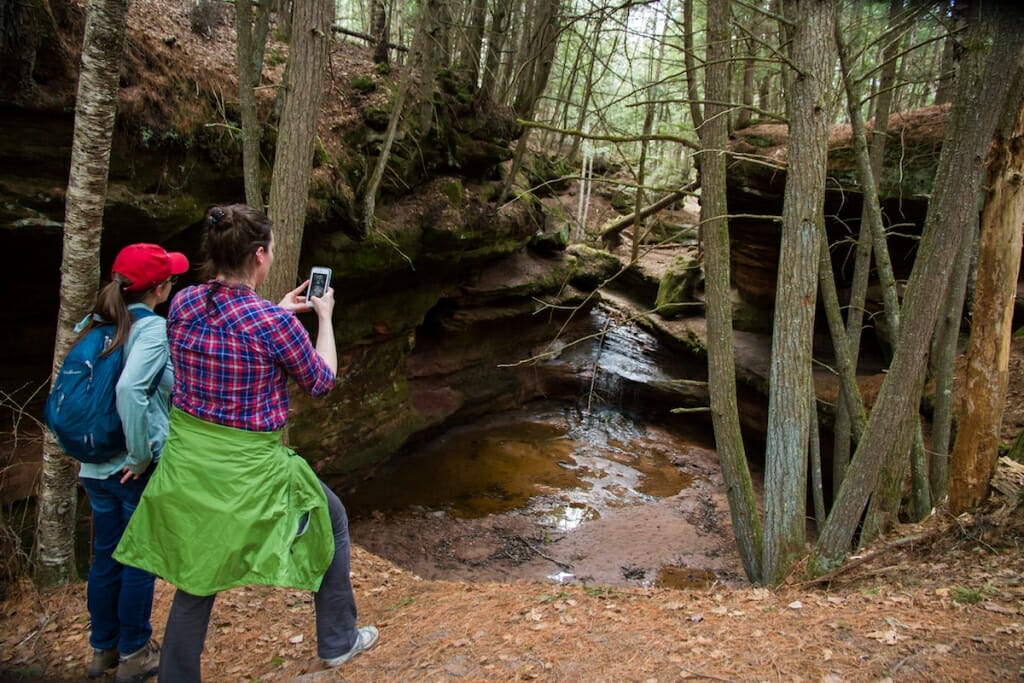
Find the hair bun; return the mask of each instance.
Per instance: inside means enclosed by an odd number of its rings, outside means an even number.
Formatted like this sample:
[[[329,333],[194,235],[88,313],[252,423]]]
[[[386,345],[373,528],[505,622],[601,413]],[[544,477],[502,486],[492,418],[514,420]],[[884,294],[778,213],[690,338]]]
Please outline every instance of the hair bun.
[[[219,207],[214,207],[208,212],[207,221],[210,226],[217,226],[226,216],[225,211]]]

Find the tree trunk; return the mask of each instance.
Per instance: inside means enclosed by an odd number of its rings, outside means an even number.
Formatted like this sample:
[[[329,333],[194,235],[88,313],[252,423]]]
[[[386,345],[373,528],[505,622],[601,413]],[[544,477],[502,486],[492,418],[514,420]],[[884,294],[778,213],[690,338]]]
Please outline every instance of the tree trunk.
[[[1016,15],[999,15],[998,8],[986,5],[983,12],[975,8],[976,13],[957,81],[956,94],[950,114],[921,241],[905,299],[902,330],[889,371],[872,410],[864,436],[858,446],[844,482],[808,565],[811,572],[820,575],[843,563],[889,447],[907,444],[912,433],[906,429],[907,416],[917,414],[918,391],[926,368],[927,351],[937,314],[946,292],[949,266],[962,244],[963,226],[974,210],[982,175],[982,164],[1010,85],[1005,75],[1016,71],[1022,33]]]
[[[92,308],[99,285],[100,249],[103,213],[107,190],[111,144],[116,118],[116,100],[125,41],[128,0],[92,0],[89,5],[84,37],[65,212],[59,312],[52,376],[61,363],[74,337],[73,328]],[[43,464],[38,498],[38,519],[34,553],[39,581],[44,584],[77,580],[74,557],[74,533],[76,513],[76,469],[72,460],[63,454],[52,435],[46,430],[43,445]]]
[[[275,248],[275,265],[261,289],[261,294],[275,302],[298,284],[297,273],[307,208],[314,150],[317,139],[317,124],[332,33],[331,28],[334,18],[334,4],[332,0],[311,0],[296,4],[292,24],[292,40],[289,51],[289,75],[278,136],[269,201],[269,216],[274,226]]]
[[[467,29],[460,56],[460,70],[467,80],[474,85],[478,83],[480,75],[480,69],[483,47],[483,39],[486,20],[487,0],[472,0],[470,7],[469,25]]]
[[[269,25],[269,12],[263,3],[257,8],[256,29],[253,31],[252,0],[237,0],[235,5],[237,42],[236,49],[236,62],[239,75],[239,93],[243,146],[243,169],[246,203],[261,210],[265,210],[261,176],[262,158],[261,152],[262,126],[258,116],[255,89],[260,83],[267,30]]]
[[[813,396],[809,394],[817,285],[819,236],[824,232],[824,201],[829,115],[827,76],[834,71],[834,34],[835,6],[830,0],[799,0],[787,3],[787,16],[798,19],[792,34],[791,62],[796,71],[787,94],[790,113],[789,156],[783,209],[778,284],[774,313],[765,474],[765,535],[762,565],[766,582],[775,585],[783,579],[793,561],[804,553],[807,482],[807,462],[810,413],[814,408]]]
[[[949,461],[952,429],[954,371],[960,337],[967,283],[973,252],[978,241],[979,222],[975,220],[967,226],[969,231],[966,241],[967,247],[960,250],[954,265],[949,289],[933,339],[930,361],[935,384],[935,394],[930,445],[929,479],[932,499],[935,505],[945,504],[948,494]]]
[[[399,123],[401,122],[406,102],[412,89],[417,71],[422,72],[421,66],[425,57],[425,51],[429,49],[426,44],[430,39],[426,26],[429,19],[424,8],[421,8],[420,17],[421,24],[414,30],[413,43],[410,51],[411,57],[396,93],[383,143],[364,193],[361,235],[366,238],[374,227],[376,199],[390,156],[390,151],[396,137]]]
[[[976,301],[967,353],[966,390],[952,456],[949,489],[950,513],[958,514],[984,502],[997,459],[1001,424],[1008,379],[1008,364],[1014,302],[1021,255],[1021,227],[1024,222],[1024,143],[1024,112],[1019,101],[1012,103],[1018,111],[1011,137],[997,145],[991,184],[991,195],[986,204],[982,219]]]
[[[869,201],[868,192],[864,192],[860,229],[855,251],[854,271],[851,280],[846,322],[846,333],[851,361],[855,368],[859,362],[859,352],[866,298],[870,275],[872,251],[872,221],[878,208],[877,181],[873,199]],[[879,93],[873,100],[874,119],[869,142],[869,168],[873,179],[879,178],[882,172],[888,127],[888,118],[892,101],[892,87],[895,77],[900,40],[894,37],[887,42],[882,51],[883,68],[879,84]],[[851,417],[846,403],[842,402],[837,408],[834,430],[835,438],[833,450],[833,495],[837,495],[850,460],[851,442]],[[895,32],[904,0],[891,0],[888,18],[888,32],[891,37]],[[848,106],[860,106],[849,99],[850,91],[848,91]],[[852,78],[852,74],[844,74],[844,79]]]
[[[746,575],[752,581],[762,581],[761,558],[763,533],[741,433],[737,404],[730,282],[730,249],[726,197],[726,154],[727,137],[726,108],[721,103],[728,88],[726,63],[729,57],[730,0],[708,0],[707,87],[708,92],[707,119],[698,129],[704,152],[701,168],[701,220],[704,252],[709,390],[714,433],[730,508],[733,530]]]
[[[374,40],[373,45],[373,64],[389,64],[389,38],[386,0],[370,0],[371,6],[371,26],[370,33]]]
[[[493,102],[495,90],[508,28],[508,20],[512,0],[495,0],[491,14],[491,21],[488,33],[486,58],[484,71],[481,77],[481,85],[478,95],[480,102]]]
[[[697,72],[693,39],[694,33],[692,17],[694,0],[684,0],[683,7],[683,21],[684,61],[686,73],[686,87],[688,104],[694,129],[699,130],[703,124],[703,115],[700,105],[700,98],[698,91]],[[727,98],[728,94],[728,86],[721,91],[720,95]],[[724,77],[728,79],[728,70]]]

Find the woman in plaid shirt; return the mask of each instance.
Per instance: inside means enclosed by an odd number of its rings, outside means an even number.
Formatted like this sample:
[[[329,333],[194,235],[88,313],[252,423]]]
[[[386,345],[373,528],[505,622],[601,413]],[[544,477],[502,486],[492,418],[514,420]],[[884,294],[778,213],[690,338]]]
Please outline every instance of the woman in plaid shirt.
[[[168,332],[175,379],[169,435],[161,461],[116,553],[119,561],[157,574],[177,587],[165,632],[159,679],[168,683],[200,681],[200,658],[216,593],[248,583],[306,588],[315,591],[318,652],[325,666],[338,666],[375,644],[379,634],[374,626],[356,627],[356,604],[350,581],[350,553],[347,515],[338,497],[320,481],[306,462],[283,444],[280,436],[287,420],[289,378],[314,397],[326,395],[333,387],[338,363],[331,320],[334,306],[333,289],[306,302],[303,283],[276,305],[255,294],[273,264],[273,233],[269,218],[246,204],[210,208],[205,218],[203,242],[207,283],[183,289],[172,301],[168,317]],[[313,310],[318,318],[318,332],[315,347],[295,313]]]

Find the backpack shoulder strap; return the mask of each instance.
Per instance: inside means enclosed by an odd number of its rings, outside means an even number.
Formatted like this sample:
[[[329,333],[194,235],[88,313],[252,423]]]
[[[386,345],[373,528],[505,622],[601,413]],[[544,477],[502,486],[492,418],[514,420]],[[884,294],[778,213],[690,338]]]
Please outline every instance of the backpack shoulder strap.
[[[151,317],[159,317],[157,313],[144,306],[140,306],[129,309],[133,317],[133,324],[144,318]],[[155,393],[162,379],[166,367],[161,366],[150,383],[147,393],[150,397]]]

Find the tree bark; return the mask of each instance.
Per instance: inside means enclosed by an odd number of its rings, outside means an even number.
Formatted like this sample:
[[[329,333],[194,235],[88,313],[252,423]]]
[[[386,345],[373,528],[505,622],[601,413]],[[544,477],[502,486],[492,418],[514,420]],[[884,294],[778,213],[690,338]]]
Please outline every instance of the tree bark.
[[[386,0],[370,0],[371,6],[371,35],[373,39],[373,63],[378,64],[389,64],[389,39]]]
[[[909,445],[908,415],[917,414],[918,391],[926,368],[927,350],[938,311],[947,290],[948,268],[962,242],[963,226],[974,210],[982,175],[982,164],[1010,85],[1005,75],[1016,71],[1022,31],[1017,13],[1001,14],[997,8],[986,5],[983,11],[975,8],[975,19],[957,80],[956,94],[950,114],[921,242],[905,298],[902,330],[889,371],[872,410],[863,439],[858,446],[844,482],[810,560],[809,571],[821,575],[843,562],[883,463],[882,459],[891,446]]]
[[[509,11],[512,0],[496,0],[492,8],[490,29],[488,33],[488,44],[484,71],[481,77],[481,85],[478,96],[480,102],[489,102],[493,100],[497,77],[501,62],[501,53],[504,47],[508,24]]]
[[[835,17],[834,3],[828,0],[798,0],[786,3],[787,17],[800,20],[794,24],[790,59],[795,71],[787,94],[790,114],[789,157],[784,198],[778,284],[774,313],[771,367],[769,373],[769,409],[766,448],[765,489],[765,539],[763,553],[763,569],[766,582],[775,585],[783,579],[793,561],[804,553],[807,482],[808,433],[814,402],[807,389],[812,385],[811,370],[818,269],[819,237],[824,231],[824,200],[829,118],[827,75],[833,73],[835,58],[833,37]]]
[[[99,286],[100,250],[103,213],[107,190],[111,144],[116,118],[116,100],[125,41],[128,0],[93,0],[89,3],[83,46],[66,203],[57,334],[51,378],[55,374],[73,340],[73,326],[91,310]],[[37,501],[38,509],[34,556],[40,583],[49,584],[77,579],[74,558],[74,533],[76,513],[76,469],[73,461],[62,453],[53,436],[46,430],[43,445],[43,464]]]
[[[1008,379],[1008,365],[1014,302],[1021,255],[1021,228],[1024,218],[1024,113],[1019,101],[1013,104],[1018,111],[1012,137],[997,144],[991,195],[986,204],[982,219],[976,300],[967,352],[966,389],[951,461],[951,478],[949,484],[950,513],[958,514],[984,501],[997,458],[1001,424]]]
[[[269,12],[264,3],[257,7],[255,32],[253,26],[253,13],[252,0],[237,0],[235,5],[237,42],[236,49],[236,62],[238,71],[240,108],[243,145],[243,172],[246,200],[249,205],[261,210],[265,210],[261,174],[262,162],[261,145],[263,129],[258,116],[255,90],[261,78],[265,41],[269,24]]]
[[[697,72],[693,39],[694,32],[692,17],[694,0],[683,0],[683,21],[684,61],[686,72],[686,84],[687,96],[692,122],[695,130],[699,130],[703,124],[703,114],[699,104],[701,100],[698,91]],[[724,97],[721,101],[727,101],[728,88],[719,94]]]
[[[846,318],[846,335],[852,364],[856,368],[858,363],[866,296],[870,276],[872,252],[872,222],[878,209],[877,185],[876,181],[874,196],[870,200],[866,188],[864,192],[859,234],[855,250],[855,258]],[[868,145],[869,167],[873,179],[879,178],[882,172],[888,127],[888,118],[892,101],[892,85],[895,79],[899,39],[893,36],[882,50],[883,67],[879,85],[879,93],[873,100],[873,124]],[[847,405],[844,401],[837,408],[834,430],[832,493],[837,496],[850,459],[851,445],[851,416]],[[888,18],[888,34],[894,36],[904,0],[891,0]],[[856,101],[850,100],[848,91],[848,107],[859,106]],[[853,78],[844,70],[844,79]]]
[[[332,0],[311,0],[295,5],[291,28],[293,39],[290,46],[287,90],[284,99],[270,191],[268,215],[274,226],[275,248],[275,264],[261,290],[261,294],[275,302],[298,284],[297,275],[300,251],[304,229],[315,145],[317,140],[317,124],[324,86],[325,71],[332,35],[331,28],[334,18],[334,4]]]
[[[460,58],[460,70],[470,83],[477,85],[479,78],[483,47],[483,39],[486,20],[487,0],[471,0],[469,22],[462,48]]]
[[[708,69],[706,77],[708,91],[707,120],[697,129],[704,150],[701,166],[701,221],[704,251],[709,389],[713,428],[727,494],[734,533],[746,575],[751,581],[762,582],[761,558],[763,533],[741,433],[737,402],[731,301],[730,252],[726,197],[726,151],[727,137],[726,108],[721,104],[727,91],[730,21],[730,0],[708,0]]]

